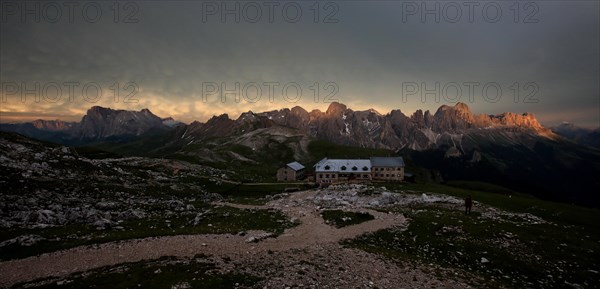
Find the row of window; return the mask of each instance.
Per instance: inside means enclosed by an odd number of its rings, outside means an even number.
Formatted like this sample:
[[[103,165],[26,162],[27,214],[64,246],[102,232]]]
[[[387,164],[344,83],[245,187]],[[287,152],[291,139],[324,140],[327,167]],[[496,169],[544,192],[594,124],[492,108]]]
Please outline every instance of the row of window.
[[[344,177],[349,177],[354,175],[348,174],[341,174],[337,175],[333,174],[319,174],[319,178],[337,178],[338,176],[343,178]],[[381,174],[377,173],[373,175],[376,177],[401,177],[401,174]],[[370,176],[367,174],[363,174],[362,176],[363,178],[367,178]],[[355,175],[353,176],[360,177],[361,177],[361,175]]]
[[[396,167],[390,168],[392,167],[382,168],[376,168],[378,167],[374,168],[374,171],[388,171],[399,170],[401,169],[400,167]]]
[[[323,179],[324,178],[328,179],[329,178],[337,178],[338,176],[334,174],[319,174],[319,178]],[[369,178],[369,175],[367,174],[363,174],[362,176],[360,175],[356,175],[356,177],[361,178],[359,177],[365,178]],[[348,177],[351,175],[345,174],[340,174],[339,177]]]
[[[339,168],[343,171],[346,171],[347,169],[347,167],[346,166],[342,166]],[[328,165],[327,165],[323,168],[326,170],[330,170],[332,168]],[[355,166],[354,166],[350,169],[353,171],[357,171],[359,169]],[[370,169],[366,166],[365,166],[363,167],[362,168],[363,171],[367,171]]]
[[[401,175],[399,174],[396,175],[392,174],[376,174],[373,176],[378,177],[401,177]]]

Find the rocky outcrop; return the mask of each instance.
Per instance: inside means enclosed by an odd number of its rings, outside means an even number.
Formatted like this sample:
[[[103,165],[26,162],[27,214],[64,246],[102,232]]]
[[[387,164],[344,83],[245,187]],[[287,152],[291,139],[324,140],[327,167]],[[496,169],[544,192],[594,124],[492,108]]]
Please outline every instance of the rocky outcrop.
[[[71,129],[78,123],[72,122],[67,122],[59,120],[45,120],[39,119],[32,122],[31,123],[35,128],[40,130],[55,131],[66,131]]]
[[[455,147],[450,147],[445,153],[444,158],[454,158],[461,157],[462,155],[462,154],[459,149],[458,149]]]
[[[139,111],[117,110],[98,106],[94,106],[89,109],[80,122],[67,122],[59,120],[36,120],[28,123],[6,124],[0,124],[0,130],[15,132],[38,139],[64,144],[76,144],[78,145],[100,140],[119,137],[135,137],[150,132],[165,131],[176,128],[184,124],[177,121],[169,117],[163,119],[153,114],[149,109],[143,109]]]
[[[395,149],[400,149],[406,147],[417,150],[421,150],[443,146],[459,146],[463,139],[471,142],[468,146],[474,146],[475,138],[467,138],[462,136],[474,133],[485,138],[480,129],[499,131],[508,131],[526,134],[538,134],[546,137],[552,134],[540,124],[531,113],[520,114],[510,113],[505,113],[498,115],[474,115],[466,104],[458,102],[455,106],[442,105],[433,116],[429,111],[418,110],[408,117],[397,108],[384,116],[373,109],[362,111],[355,111],[342,104],[333,102],[325,112],[314,110],[308,114],[303,108],[296,107],[291,110],[286,109],[258,114],[272,120],[278,125],[294,128],[313,137],[330,141],[335,143],[354,146]],[[503,133],[503,137],[509,136]]]
[[[143,109],[140,111],[114,110],[109,108],[95,106],[89,109],[76,129],[74,134],[77,138],[84,139],[99,139],[117,136],[138,136],[147,132],[158,130],[167,130],[169,127],[163,124],[163,120],[159,117],[155,115],[148,109]]]

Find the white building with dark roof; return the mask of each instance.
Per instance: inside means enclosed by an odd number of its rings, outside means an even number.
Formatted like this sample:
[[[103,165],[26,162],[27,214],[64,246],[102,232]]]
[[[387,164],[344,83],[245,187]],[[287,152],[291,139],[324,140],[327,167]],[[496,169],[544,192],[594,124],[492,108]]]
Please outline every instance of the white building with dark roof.
[[[305,168],[303,165],[296,161],[289,163],[284,166],[280,167],[277,171],[277,180],[280,181],[295,181],[299,180],[303,178],[305,173]]]
[[[398,181],[402,181],[404,172],[404,163],[402,157],[374,157],[369,159],[331,159],[325,158],[321,160],[314,165],[315,171],[315,181],[318,183],[333,183],[351,181],[364,181],[375,180]]]

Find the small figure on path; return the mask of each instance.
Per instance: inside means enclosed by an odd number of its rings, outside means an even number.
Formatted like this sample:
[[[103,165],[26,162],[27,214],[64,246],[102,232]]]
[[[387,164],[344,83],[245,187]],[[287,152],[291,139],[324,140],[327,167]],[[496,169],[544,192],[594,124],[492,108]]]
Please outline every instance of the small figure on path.
[[[465,200],[465,214],[470,214],[472,206],[472,199],[470,195],[469,194]]]

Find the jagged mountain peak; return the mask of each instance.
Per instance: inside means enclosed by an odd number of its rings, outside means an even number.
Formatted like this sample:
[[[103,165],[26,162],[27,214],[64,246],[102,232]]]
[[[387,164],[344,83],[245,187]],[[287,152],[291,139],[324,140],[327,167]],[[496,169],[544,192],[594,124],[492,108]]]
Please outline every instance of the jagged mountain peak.
[[[435,127],[437,131],[456,131],[463,130],[471,128],[475,125],[475,119],[469,108],[466,104],[462,103],[458,103],[453,106],[444,105],[440,106],[434,115],[435,121],[434,127]]]
[[[206,123],[206,124],[217,121],[232,120],[228,117],[230,116],[226,113],[224,113],[217,116],[215,115],[210,118]]]
[[[328,115],[335,115],[343,113],[347,108],[347,106],[338,102],[332,102],[329,106],[325,113]]]
[[[472,113],[470,109],[467,104],[461,102],[457,102],[454,106],[445,105],[441,105],[436,112],[434,116],[438,117],[446,113],[452,113],[456,115],[468,116],[471,115],[472,117]]]
[[[120,109],[116,110],[99,106],[92,106],[83,117],[81,121],[76,127],[73,134],[80,139],[98,139],[110,137],[132,135],[137,136],[150,131],[167,129],[169,127],[164,124],[162,119],[154,114],[148,109],[143,109],[139,111],[130,111]]]
[[[239,117],[237,118],[239,119],[245,117],[256,117],[256,114],[251,110],[249,110],[249,111],[241,113]]]
[[[462,102],[458,102],[454,107],[456,109],[460,111],[469,112],[469,113],[471,112],[469,106],[466,104]]]
[[[91,108],[87,110],[86,115],[84,115],[84,119],[87,116],[93,116],[91,115],[100,116],[107,115],[113,112],[115,112],[118,110],[114,110],[110,108],[99,106],[92,106]]]
[[[308,111],[302,107],[300,106],[294,106],[291,110],[290,112],[293,114],[298,115],[308,115]]]
[[[381,115],[381,113],[373,108],[369,108],[367,111],[369,112],[377,115]]]
[[[507,126],[525,127],[534,129],[539,130],[544,129],[532,113],[526,113],[520,114],[509,112],[505,112],[492,118],[492,120],[497,120],[501,124]]]
[[[99,106],[93,106],[88,109],[88,112],[92,111],[93,112],[98,111],[111,110],[113,109],[105,107]]]

